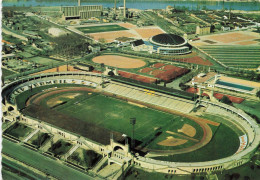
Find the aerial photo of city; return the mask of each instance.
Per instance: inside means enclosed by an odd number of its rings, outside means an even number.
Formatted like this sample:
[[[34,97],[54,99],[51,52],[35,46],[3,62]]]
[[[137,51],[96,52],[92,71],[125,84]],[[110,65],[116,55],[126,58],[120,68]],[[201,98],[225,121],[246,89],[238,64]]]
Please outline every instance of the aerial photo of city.
[[[260,174],[260,0],[95,0],[2,0],[2,46],[1,61],[2,79],[1,83],[2,97],[2,150],[1,155],[2,167],[0,179],[9,180],[170,180],[260,180]]]

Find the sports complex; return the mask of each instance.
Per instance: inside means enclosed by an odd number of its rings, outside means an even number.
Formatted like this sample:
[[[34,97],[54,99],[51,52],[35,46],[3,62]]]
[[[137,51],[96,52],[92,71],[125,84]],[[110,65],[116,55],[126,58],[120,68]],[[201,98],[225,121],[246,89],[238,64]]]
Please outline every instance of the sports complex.
[[[69,141],[72,146],[68,153],[61,158],[66,160],[79,147],[93,150],[103,156],[102,160],[108,160],[109,164],[115,163],[123,166],[124,169],[133,164],[148,171],[176,174],[187,174],[220,171],[233,168],[248,162],[258,148],[260,140],[260,129],[255,120],[242,111],[225,104],[200,99],[193,94],[176,90],[170,92],[162,89],[156,90],[149,86],[135,84],[117,78],[109,77],[96,73],[86,72],[58,72],[41,74],[24,77],[4,85],[2,90],[3,116],[3,121],[18,122],[38,131],[57,135],[61,139]],[[133,134],[133,127],[128,120],[136,117]]]

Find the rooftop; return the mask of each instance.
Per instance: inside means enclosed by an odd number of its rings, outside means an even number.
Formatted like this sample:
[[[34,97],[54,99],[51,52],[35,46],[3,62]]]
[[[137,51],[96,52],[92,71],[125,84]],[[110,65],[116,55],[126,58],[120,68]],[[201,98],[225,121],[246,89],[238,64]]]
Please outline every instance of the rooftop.
[[[156,43],[167,45],[177,45],[185,43],[185,39],[179,36],[174,34],[169,34],[165,33],[163,34],[159,34],[152,37],[152,41],[154,41]]]

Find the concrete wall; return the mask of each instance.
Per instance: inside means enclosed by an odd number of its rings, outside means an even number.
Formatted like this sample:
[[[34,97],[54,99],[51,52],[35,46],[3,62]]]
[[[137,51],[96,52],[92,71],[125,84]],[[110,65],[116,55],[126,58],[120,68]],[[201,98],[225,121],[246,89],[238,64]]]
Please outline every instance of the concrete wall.
[[[102,154],[105,152],[102,150],[107,148],[107,147],[98,143],[95,142],[88,139],[64,130],[47,123],[42,121],[37,121],[39,120],[21,114],[20,119],[20,121],[36,128],[40,128],[39,127],[52,134],[57,134],[70,141],[75,144],[80,144],[83,148],[87,149],[91,148],[91,149],[96,151],[101,154]]]

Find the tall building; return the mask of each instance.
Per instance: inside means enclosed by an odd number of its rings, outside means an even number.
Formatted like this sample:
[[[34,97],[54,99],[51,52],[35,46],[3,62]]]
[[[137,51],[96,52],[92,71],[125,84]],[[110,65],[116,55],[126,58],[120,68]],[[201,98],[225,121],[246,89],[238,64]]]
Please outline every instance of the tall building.
[[[98,19],[101,15],[103,9],[102,5],[89,5],[87,6],[67,6],[61,7],[61,11],[63,12],[63,17],[65,20],[72,19],[88,19],[92,17],[97,17]],[[79,3],[80,5],[80,0]]]
[[[196,34],[202,35],[206,34],[210,34],[210,26],[197,26],[196,29]]]

